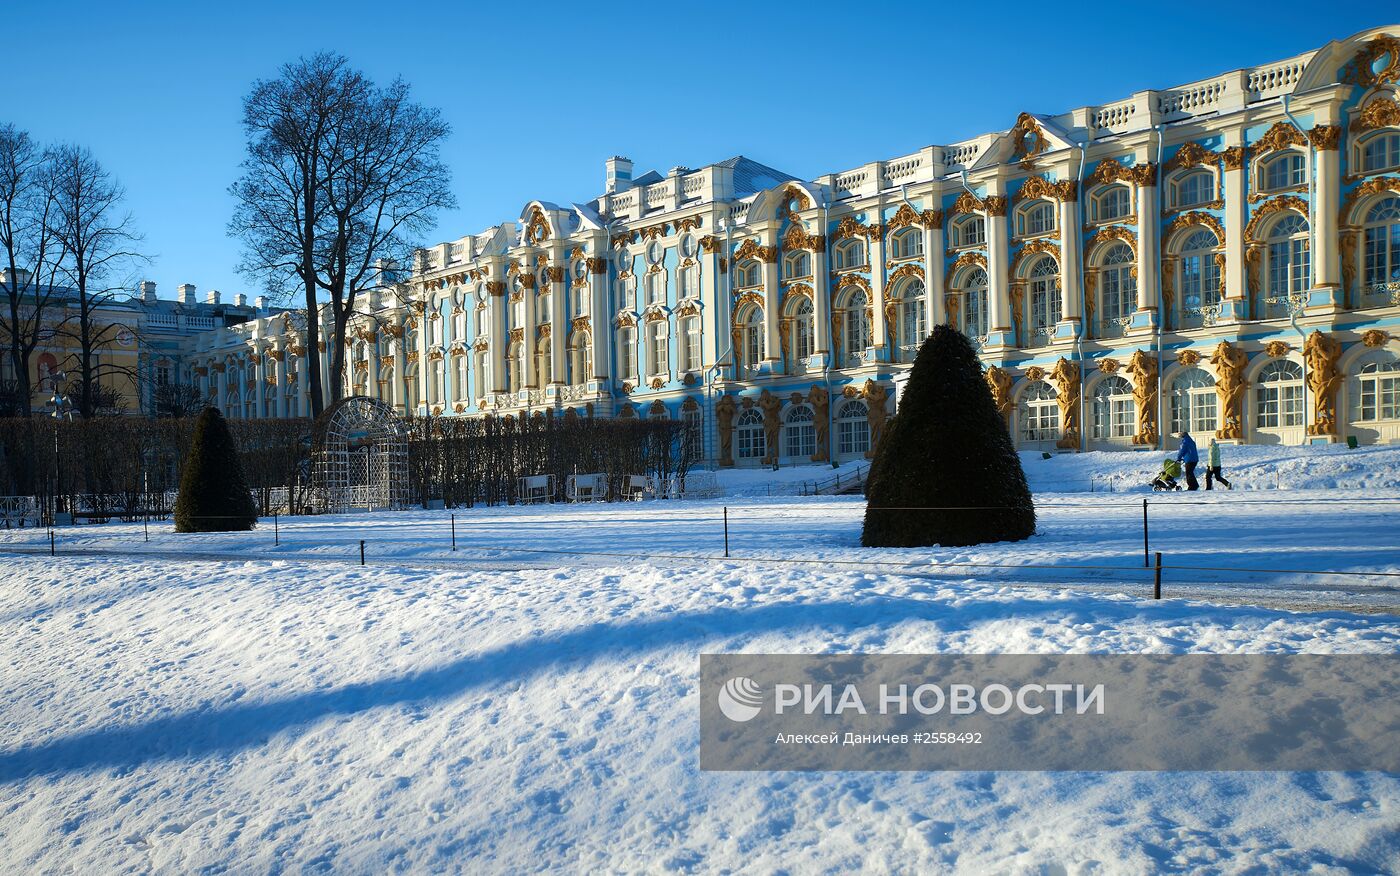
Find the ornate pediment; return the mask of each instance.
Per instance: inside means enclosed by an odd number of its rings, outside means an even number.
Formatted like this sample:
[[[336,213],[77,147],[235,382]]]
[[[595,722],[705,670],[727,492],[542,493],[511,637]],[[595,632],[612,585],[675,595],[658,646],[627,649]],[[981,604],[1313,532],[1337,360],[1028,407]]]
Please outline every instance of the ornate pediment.
[[[781,248],[785,251],[806,250],[817,252],[824,249],[825,243],[822,235],[809,234],[799,222],[794,222],[783,236]]]
[[[550,235],[549,224],[547,219],[540,207],[536,206],[531,210],[531,216],[525,231],[524,238],[526,243],[530,245],[538,245],[548,240]]]
[[[1258,234],[1261,226],[1268,216],[1282,211],[1296,211],[1306,217],[1309,213],[1307,203],[1300,197],[1288,195],[1273,198],[1260,204],[1255,210],[1244,232],[1244,240],[1247,244],[1258,242]]]
[[[1308,143],[1304,134],[1288,121],[1278,121],[1254,144],[1260,153],[1265,153],[1293,146],[1304,146]]]
[[[1384,127],[1400,127],[1400,104],[1386,96],[1379,95],[1368,101],[1352,122],[1349,128],[1354,132],[1364,132]]]
[[[737,260],[756,258],[768,264],[777,263],[777,247],[759,245],[756,240],[750,238],[745,240],[735,252],[733,257]]]
[[[1020,162],[1023,167],[1033,166],[1036,157],[1048,150],[1049,144],[1044,129],[1030,113],[1022,112],[1008,134],[1011,141],[1011,160]]]
[[[1173,157],[1167,163],[1165,169],[1169,172],[1177,170],[1200,166],[1213,166],[1219,159],[1219,155],[1207,149],[1197,142],[1189,141],[1180,147]]]
[[[1400,40],[1390,34],[1382,34],[1375,37],[1362,46],[1353,57],[1339,72],[1340,81],[1365,88],[1369,88],[1382,83],[1394,83],[1400,80]],[[1381,59],[1386,59],[1385,65],[1377,65]]]

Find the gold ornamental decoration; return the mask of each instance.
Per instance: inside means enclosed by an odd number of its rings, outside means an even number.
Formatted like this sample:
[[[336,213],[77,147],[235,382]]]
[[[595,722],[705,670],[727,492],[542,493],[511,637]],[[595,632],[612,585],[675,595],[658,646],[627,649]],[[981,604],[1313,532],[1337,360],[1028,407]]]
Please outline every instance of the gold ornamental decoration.
[[[486,283],[487,290],[490,295],[499,297],[505,295],[506,291],[506,282],[499,280],[493,280]]]
[[[706,254],[714,254],[719,251],[722,241],[718,238],[712,235],[707,235],[700,238],[699,242],[702,252]]]
[[[1356,116],[1350,126],[1350,130],[1355,133],[1361,133],[1385,127],[1391,127],[1400,126],[1400,103],[1387,97],[1378,95],[1368,102]]]
[[[1073,200],[1074,187],[1071,181],[1068,187],[1062,188],[1062,184],[1050,182],[1042,176],[1029,176],[1011,199],[1013,205],[1029,200],[1044,199],[1050,199],[1060,201]],[[1064,196],[1067,192],[1071,195],[1068,199]]]
[[[1292,124],[1284,119],[1275,123],[1254,145],[1262,154],[1294,146],[1306,146],[1308,139]]]
[[[1307,202],[1297,196],[1289,195],[1282,195],[1270,199],[1260,204],[1255,209],[1251,218],[1244,231],[1244,240],[1246,244],[1259,243],[1259,228],[1268,217],[1276,213],[1287,211],[1295,211],[1307,218],[1309,214]]]
[[[1377,348],[1384,347],[1392,336],[1388,332],[1378,329],[1370,329],[1363,332],[1361,336],[1363,344],[1369,348]]]
[[[762,246],[755,240],[751,238],[745,240],[735,252],[733,257],[737,260],[756,258],[768,264],[775,264],[777,260],[777,248],[770,246]]]
[[[1011,276],[1017,276],[1022,264],[1033,255],[1042,254],[1047,254],[1056,259],[1057,265],[1059,264],[1060,252],[1058,245],[1048,240],[1041,239],[1029,241],[1019,249],[1013,259],[1010,271]],[[955,269],[962,260],[961,256],[954,264]],[[981,263],[985,269],[985,258]]]
[[[675,220],[674,226],[677,233],[685,233],[700,228],[702,224],[702,217],[698,215]]]
[[[1064,449],[1078,448],[1079,442],[1079,402],[1081,390],[1079,366],[1061,356],[1050,375],[1057,387],[1056,401],[1059,407],[1062,427],[1062,436],[1057,442],[1057,447]]]
[[[1136,406],[1138,431],[1132,436],[1132,444],[1137,445],[1155,445],[1158,433],[1157,414],[1158,390],[1158,362],[1155,357],[1141,350],[1136,350],[1130,358],[1125,372],[1133,377],[1133,395]]]
[[[783,251],[788,252],[800,250],[819,252],[824,250],[825,244],[823,235],[808,234],[799,222],[794,222],[785,234],[782,241],[781,247]]]
[[[1009,372],[999,366],[993,365],[986,370],[984,376],[992,395],[997,410],[1002,416],[1004,421],[1009,421],[1013,406],[1012,391],[1013,380]]]
[[[1006,216],[1008,207],[1008,200],[1005,196],[999,195],[989,195],[983,199],[987,215],[993,217],[1002,217]]]
[[[1346,377],[1336,366],[1342,354],[1342,344],[1334,338],[1315,329],[1305,342],[1303,354],[1307,364],[1307,382],[1314,399],[1314,422],[1306,428],[1309,435],[1337,435],[1336,399],[1337,393]]]
[[[1344,199],[1339,212],[1339,226],[1344,227],[1350,227],[1354,225],[1349,219],[1359,201],[1370,195],[1388,191],[1400,193],[1400,177],[1379,177],[1367,180],[1354,188]]]
[[[870,237],[872,229],[860,223],[852,216],[847,215],[841,218],[838,222],[836,230],[831,235],[834,242],[855,237]]]
[[[981,252],[964,252],[956,259],[946,272],[945,279],[945,284],[951,288],[954,275],[963,268],[975,265],[986,271],[988,266],[987,257]]]
[[[1100,161],[1085,182],[1085,187],[1115,182],[1137,183],[1137,166],[1126,165],[1114,158],[1108,158]]]
[[[532,211],[530,220],[525,233],[526,243],[532,245],[537,245],[549,239],[549,224],[542,210],[537,205]]]
[[[1163,240],[1169,240],[1177,233],[1193,226],[1202,226],[1208,228],[1216,237],[1218,245],[1223,243],[1226,238],[1225,230],[1219,219],[1210,213],[1199,211],[1191,211],[1177,215],[1166,227],[1163,234]]]
[[[1249,149],[1248,145],[1238,145],[1227,148],[1221,155],[1224,167],[1228,171],[1242,170],[1248,157]]]
[[[1008,134],[1012,143],[1012,160],[1020,162],[1022,167],[1032,167],[1036,158],[1048,149],[1049,144],[1044,132],[1034,116],[1026,112],[1021,112]]]
[[[1400,40],[1390,34],[1381,34],[1366,43],[1339,72],[1339,79],[1344,83],[1369,88],[1378,84],[1400,80]],[[1380,58],[1388,58],[1387,63],[1378,71],[1374,69]]]
[[[1337,150],[1340,144],[1341,128],[1337,125],[1318,125],[1309,130],[1308,139],[1316,150]]]
[[[1180,147],[1173,157],[1166,163],[1165,168],[1167,172],[1200,166],[1213,166],[1219,159],[1218,155],[1194,141],[1189,141]]]
[[[1176,356],[1177,363],[1188,367],[1197,365],[1201,359],[1201,355],[1196,350],[1190,349],[1185,349],[1178,352]]]
[[[1278,340],[1266,342],[1264,348],[1266,355],[1272,358],[1280,358],[1285,356],[1293,348],[1286,341]]]
[[[649,241],[654,240],[664,236],[669,229],[669,224],[664,222],[660,224],[647,227],[640,230],[641,239]]]
[[[890,231],[911,226],[920,226],[928,228],[942,228],[943,215],[941,210],[926,210],[916,213],[907,203],[901,205],[897,212],[886,224],[886,229]]]
[[[1045,370],[1039,366],[1030,366],[1026,372],[1026,377],[1028,381],[1034,382],[1038,382],[1044,379],[1046,374]]]
[[[1209,360],[1215,367],[1215,386],[1219,403],[1221,425],[1215,436],[1221,439],[1239,439],[1243,437],[1241,406],[1247,386],[1244,376],[1248,363],[1247,355],[1228,341],[1221,340]]]
[[[1116,373],[1122,367],[1120,362],[1116,358],[1109,357],[1098,360],[1097,367],[1100,373],[1111,375]]]
[[[859,274],[848,273],[841,276],[838,282],[836,292],[848,286],[859,286],[868,296],[871,288],[869,281]]]
[[[968,191],[963,191],[956,198],[949,212],[954,215],[966,214],[986,211],[985,202]]]

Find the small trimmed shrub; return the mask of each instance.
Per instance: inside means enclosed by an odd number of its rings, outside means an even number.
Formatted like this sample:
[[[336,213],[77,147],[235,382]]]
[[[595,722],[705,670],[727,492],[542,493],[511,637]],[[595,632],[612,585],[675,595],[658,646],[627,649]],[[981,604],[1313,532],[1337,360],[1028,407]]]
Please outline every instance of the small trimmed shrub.
[[[217,409],[209,407],[201,413],[195,423],[189,450],[184,461],[179,490],[174,510],[176,532],[246,531],[253,528],[257,519],[256,507],[244,475],[238,452],[226,421]]]

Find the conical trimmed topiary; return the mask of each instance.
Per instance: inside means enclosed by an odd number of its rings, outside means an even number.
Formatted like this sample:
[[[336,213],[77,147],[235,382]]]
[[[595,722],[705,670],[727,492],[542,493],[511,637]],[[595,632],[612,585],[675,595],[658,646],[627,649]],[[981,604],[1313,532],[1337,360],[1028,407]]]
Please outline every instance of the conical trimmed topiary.
[[[922,345],[902,394],[898,411],[876,449],[867,484],[867,507],[861,543],[871,547],[963,546],[990,542],[1024,540],[1035,532],[1035,513],[1030,491],[1002,415],[998,411],[974,349],[966,336],[948,326],[938,326]],[[957,510],[905,510],[944,507]]]
[[[174,510],[176,532],[244,531],[252,529],[257,519],[256,507],[246,482],[236,447],[225,420],[217,409],[209,407],[202,412],[196,421],[189,450],[184,461],[179,491]]]

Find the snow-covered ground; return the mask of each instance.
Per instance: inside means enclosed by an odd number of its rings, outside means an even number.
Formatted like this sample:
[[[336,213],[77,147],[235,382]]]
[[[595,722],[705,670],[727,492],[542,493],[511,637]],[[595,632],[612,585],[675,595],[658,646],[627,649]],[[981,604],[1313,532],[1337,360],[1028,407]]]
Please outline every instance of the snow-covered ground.
[[[1167,558],[1166,594],[1209,598],[1145,600],[1151,580],[1141,567],[1141,495],[1053,491],[1052,469],[1068,489],[1086,473],[1142,468],[1104,453],[1026,462],[1039,499],[1039,535],[1021,544],[913,551],[859,549],[860,497],[729,497],[708,502],[457,510],[455,553],[446,511],[282,520],[247,534],[177,535],[158,524],[81,527],[59,531],[55,558],[42,531],[0,532],[0,859],[16,872],[855,872],[1389,872],[1400,859],[1400,776],[1371,773],[1117,773],[735,774],[698,771],[698,655],[703,652],[1076,653],[1400,653],[1400,580],[1373,573],[1400,573],[1395,462],[1370,458],[1367,492],[1346,467],[1369,452],[1297,454],[1310,461],[1305,490],[1151,496],[1152,546]],[[1269,465],[1239,452],[1237,475]],[[724,508],[729,508],[731,557],[723,559]]]

